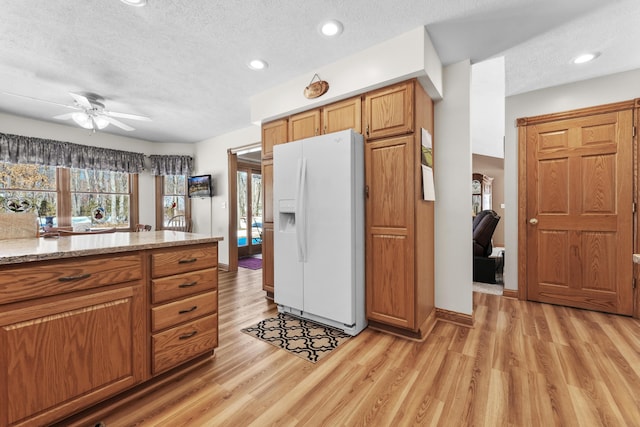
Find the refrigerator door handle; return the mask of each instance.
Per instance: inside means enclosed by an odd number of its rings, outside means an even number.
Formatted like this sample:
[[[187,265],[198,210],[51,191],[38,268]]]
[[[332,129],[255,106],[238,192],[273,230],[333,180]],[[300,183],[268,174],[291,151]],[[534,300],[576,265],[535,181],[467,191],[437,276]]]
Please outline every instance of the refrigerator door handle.
[[[299,158],[297,162],[296,178],[295,219],[295,232],[296,240],[297,258],[300,263],[303,259],[300,223],[300,219],[302,216],[301,196],[302,188],[302,180],[301,176],[302,172],[302,167],[303,159]]]
[[[306,205],[305,201],[306,195],[306,172],[307,162],[305,158],[302,158],[299,164],[299,181],[297,201],[298,202],[296,216],[296,232],[298,247],[298,260],[301,262],[306,262]]]

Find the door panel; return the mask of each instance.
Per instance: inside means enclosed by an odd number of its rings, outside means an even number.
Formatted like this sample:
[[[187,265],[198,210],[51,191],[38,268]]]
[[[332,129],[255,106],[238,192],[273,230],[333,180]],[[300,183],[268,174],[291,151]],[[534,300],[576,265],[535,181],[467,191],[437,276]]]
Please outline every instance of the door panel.
[[[632,191],[633,169],[632,142],[632,112],[630,110],[526,126],[527,220],[527,232],[527,299],[538,301],[623,314],[632,314],[633,302],[631,254],[633,250],[632,221]]]

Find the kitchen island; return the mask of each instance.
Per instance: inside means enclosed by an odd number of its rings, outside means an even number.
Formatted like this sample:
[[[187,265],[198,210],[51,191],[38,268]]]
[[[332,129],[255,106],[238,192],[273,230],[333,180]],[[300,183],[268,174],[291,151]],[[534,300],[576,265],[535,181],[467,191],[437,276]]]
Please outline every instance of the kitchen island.
[[[168,372],[188,367],[191,361],[211,355],[218,342],[217,247],[221,238],[173,231],[97,234],[49,238],[0,240],[0,426],[29,425],[48,425]]]

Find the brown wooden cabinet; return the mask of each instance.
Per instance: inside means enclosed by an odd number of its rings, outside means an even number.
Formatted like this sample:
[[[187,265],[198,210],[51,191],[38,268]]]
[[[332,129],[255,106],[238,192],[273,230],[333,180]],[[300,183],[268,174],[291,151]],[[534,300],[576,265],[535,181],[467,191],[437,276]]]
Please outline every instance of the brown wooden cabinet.
[[[412,178],[414,157],[413,152],[413,135],[370,141],[365,146],[366,181],[368,196],[365,207],[367,221],[366,244],[366,268],[367,286],[366,290],[367,314],[369,319],[404,328],[415,329],[415,323],[413,295],[414,281],[414,237],[413,188],[414,182]]]
[[[149,380],[154,376],[202,355],[212,352],[218,343],[217,242],[156,249],[135,250],[119,253],[30,262],[19,264],[0,265],[0,421],[0,427],[19,425],[48,425]],[[87,245],[86,241],[79,241],[79,245]]]
[[[288,127],[287,123],[288,123],[287,119],[283,119],[268,123],[267,123],[262,126],[262,158],[272,158],[273,146],[278,144],[287,142],[288,138],[288,133],[287,131]]]
[[[140,277],[142,269],[140,257],[113,257],[106,256],[79,261],[49,262],[10,268],[11,274],[0,274],[0,288],[9,290],[0,300],[0,377],[4,380],[0,391],[0,426],[19,424],[44,425],[133,386],[144,379],[146,336],[145,326],[144,288],[140,280],[127,282],[129,276]],[[36,293],[23,294],[16,298],[18,286],[28,289],[30,283],[41,283],[52,280],[46,290],[55,289],[55,284],[67,285],[74,282],[80,291],[67,294],[64,288],[56,295],[38,297]],[[82,289],[93,287],[101,273],[107,271],[111,259],[126,260],[127,267],[111,277],[111,281],[96,289]],[[104,267],[100,268],[93,261],[98,259]],[[77,273],[88,269],[94,273]]]
[[[265,224],[263,230],[263,288],[267,293],[268,296],[272,297],[274,292],[274,234],[273,223]]]
[[[289,141],[316,135],[320,128],[324,134],[351,128],[365,135],[366,227],[365,257],[367,317],[371,326],[416,338],[423,338],[435,322],[434,287],[434,203],[422,200],[421,130],[426,128],[433,136],[433,102],[416,80],[410,80],[345,100],[289,117]],[[273,223],[265,220],[263,247],[263,289],[272,297],[274,289],[273,272]],[[263,153],[263,180],[265,199],[265,218],[273,219],[272,195],[272,152]],[[275,124],[264,124],[263,134]]]
[[[423,338],[435,321],[433,259],[434,217],[433,202],[422,201],[421,148],[420,136],[422,127],[433,134],[433,103],[421,86],[413,80],[365,94],[364,98],[366,127],[365,143],[366,225],[366,288],[367,316],[371,326],[416,338]]]
[[[362,102],[360,97],[356,97],[328,105],[322,108],[322,123],[323,133],[331,133],[353,128],[357,133],[362,133]]]
[[[288,121],[289,123],[289,141],[293,141],[319,135],[321,130],[321,114],[319,109],[316,109],[290,116]]]
[[[151,255],[152,301],[161,301],[151,306],[151,370],[153,375],[159,374],[199,355],[214,349],[218,344],[217,246],[199,245],[182,249],[168,248],[154,251]],[[168,294],[176,297],[167,299]]]
[[[322,134],[330,133],[348,129],[354,129],[357,133],[362,133],[362,102],[360,97],[356,97],[341,101],[316,109],[303,112],[289,117],[289,141],[293,141],[310,137]]]
[[[373,92],[367,93],[364,99],[365,107],[365,139],[375,139],[398,135],[413,133],[414,129],[414,89],[415,85],[413,81],[398,84],[378,90]]]

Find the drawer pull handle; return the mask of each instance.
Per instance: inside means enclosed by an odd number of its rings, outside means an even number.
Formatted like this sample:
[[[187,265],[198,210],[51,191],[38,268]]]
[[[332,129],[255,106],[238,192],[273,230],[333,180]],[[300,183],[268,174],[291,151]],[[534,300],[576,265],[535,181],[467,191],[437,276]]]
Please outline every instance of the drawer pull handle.
[[[178,261],[179,264],[183,264],[192,263],[197,261],[197,258],[192,258],[188,259],[183,259]]]
[[[180,314],[184,314],[192,312],[196,310],[197,308],[197,306],[194,306],[189,309],[181,310],[177,313]]]
[[[194,282],[189,282],[181,284],[177,287],[182,288],[187,288],[195,286],[197,283],[197,281],[192,281]]]
[[[192,332],[179,336],[179,339],[182,340],[188,339],[196,335],[197,333],[197,331],[192,331]]]
[[[57,279],[61,282],[66,282],[84,279],[88,278],[92,275],[89,273],[85,273],[87,274],[83,274],[75,276],[71,276],[61,277]]]

